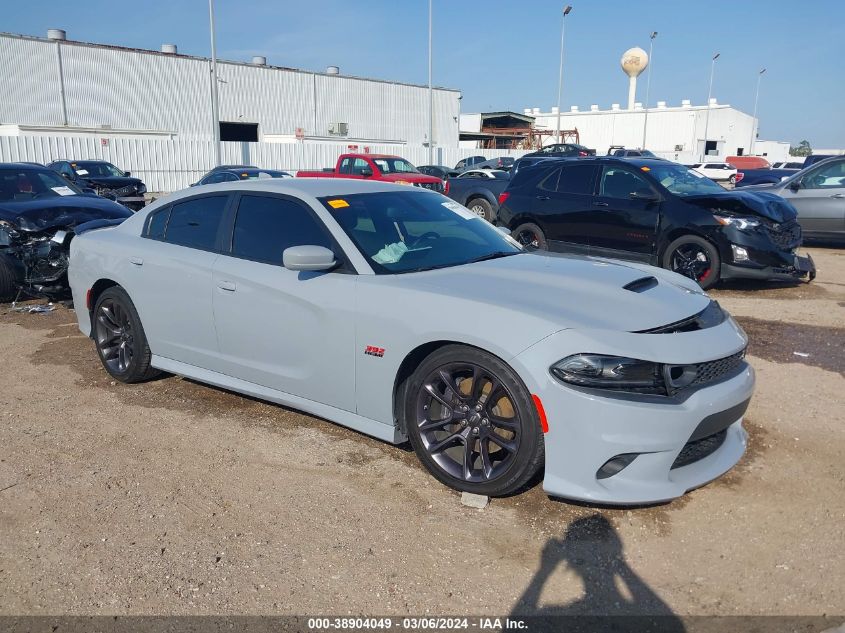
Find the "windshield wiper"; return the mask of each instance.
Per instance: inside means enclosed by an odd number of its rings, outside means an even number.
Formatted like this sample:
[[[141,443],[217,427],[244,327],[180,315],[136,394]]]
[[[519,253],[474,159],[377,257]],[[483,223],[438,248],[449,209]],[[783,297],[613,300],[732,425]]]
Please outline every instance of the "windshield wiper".
[[[523,251],[511,251],[507,252],[503,251],[499,251],[478,257],[464,262],[465,264],[474,263],[505,257],[518,254]]]

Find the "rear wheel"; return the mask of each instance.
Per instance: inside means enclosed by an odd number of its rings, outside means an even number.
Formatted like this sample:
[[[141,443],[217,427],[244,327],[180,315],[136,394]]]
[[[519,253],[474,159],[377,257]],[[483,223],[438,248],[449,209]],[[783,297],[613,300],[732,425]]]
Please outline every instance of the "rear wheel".
[[[544,233],[540,227],[533,223],[524,223],[516,227],[512,232],[512,236],[523,246],[530,249],[535,249],[548,250],[548,245]]]
[[[737,180],[737,179],[736,175],[732,175],[729,177],[729,181],[731,185],[735,185]]]
[[[493,496],[510,494],[525,485],[543,464],[544,448],[540,423],[530,394],[514,371],[498,358],[479,349],[458,345],[450,345],[434,352],[421,363],[402,392],[405,396],[404,410],[406,427],[410,441],[420,460],[435,478],[454,489]]]
[[[117,380],[126,383],[142,382],[155,376],[160,372],[150,366],[151,352],[138,314],[129,296],[122,288],[115,286],[104,291],[97,300],[94,310],[93,321],[93,335],[100,360],[108,373]]]
[[[468,208],[475,214],[491,223],[493,222],[493,208],[489,201],[483,198],[474,198],[468,202]]]
[[[711,287],[719,280],[721,263],[717,249],[709,242],[703,238],[692,235],[685,235],[675,240],[667,246],[663,259],[663,267],[695,280],[704,290]]]

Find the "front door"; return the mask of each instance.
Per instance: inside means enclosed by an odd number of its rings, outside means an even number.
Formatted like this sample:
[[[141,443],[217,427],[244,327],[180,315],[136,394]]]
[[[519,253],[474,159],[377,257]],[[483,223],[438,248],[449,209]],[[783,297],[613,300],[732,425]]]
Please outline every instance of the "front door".
[[[601,211],[594,215],[590,229],[593,236],[589,254],[650,262],[655,244],[661,203],[655,199],[644,199],[658,195],[643,177],[627,166],[605,165],[600,176],[598,194],[593,203]]]
[[[815,237],[841,237],[845,231],[845,159],[823,164],[811,169],[801,178],[800,187],[796,190],[785,188],[779,193],[794,205],[798,211],[798,219],[805,234]]]
[[[230,253],[221,255],[215,263],[213,296],[214,316],[220,352],[220,372],[252,383],[350,411],[355,411],[355,308],[356,276],[343,268],[329,272],[295,272],[282,267],[282,254],[286,248],[299,245],[321,245],[338,252],[323,224],[304,203],[288,197],[268,194],[240,196],[233,224]]]
[[[553,170],[536,186],[531,206],[531,215],[536,218],[544,232],[551,250],[586,253],[590,244],[590,226],[596,209],[592,206],[597,166],[593,164],[579,164],[571,163]]]

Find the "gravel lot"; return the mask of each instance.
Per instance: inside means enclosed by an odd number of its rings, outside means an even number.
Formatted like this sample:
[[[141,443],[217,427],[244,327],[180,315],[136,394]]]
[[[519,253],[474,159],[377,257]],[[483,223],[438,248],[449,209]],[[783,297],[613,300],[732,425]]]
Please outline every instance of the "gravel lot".
[[[51,315],[22,314],[0,305],[0,577],[0,614],[329,614],[634,613],[802,615],[845,614],[845,395],[845,250],[815,248],[819,277],[813,284],[793,286],[734,284],[711,293],[738,318],[751,337],[750,359],[758,373],[758,389],[747,416],[751,447],[735,471],[671,504],[627,510],[590,507],[549,499],[537,485],[522,495],[494,501],[483,511],[463,507],[458,496],[425,473],[408,448],[387,445],[318,419],[171,376],[135,387],[113,383],[100,367],[92,343],[77,332],[72,311],[59,306]]]

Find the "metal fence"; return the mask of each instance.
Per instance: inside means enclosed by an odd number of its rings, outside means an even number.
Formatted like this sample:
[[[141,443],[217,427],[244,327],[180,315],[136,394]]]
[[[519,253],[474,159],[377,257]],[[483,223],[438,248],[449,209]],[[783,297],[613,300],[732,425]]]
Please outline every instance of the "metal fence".
[[[56,159],[99,159],[106,160],[142,179],[150,191],[170,192],[185,188],[205,174],[214,165],[214,147],[212,141],[111,138],[105,142],[98,137],[33,135],[0,137],[0,162],[32,161],[46,164]],[[251,164],[270,169],[278,169],[294,172],[300,169],[318,169],[334,166],[339,155],[350,150],[348,143],[243,143],[223,142],[221,155],[223,164]],[[456,148],[434,148],[435,164],[454,166],[460,159],[475,155],[482,155],[489,159],[502,156],[520,157],[527,152],[519,150],[487,150]],[[399,155],[416,165],[428,164],[428,148],[391,145],[361,145],[358,150],[376,154],[380,153]]]

